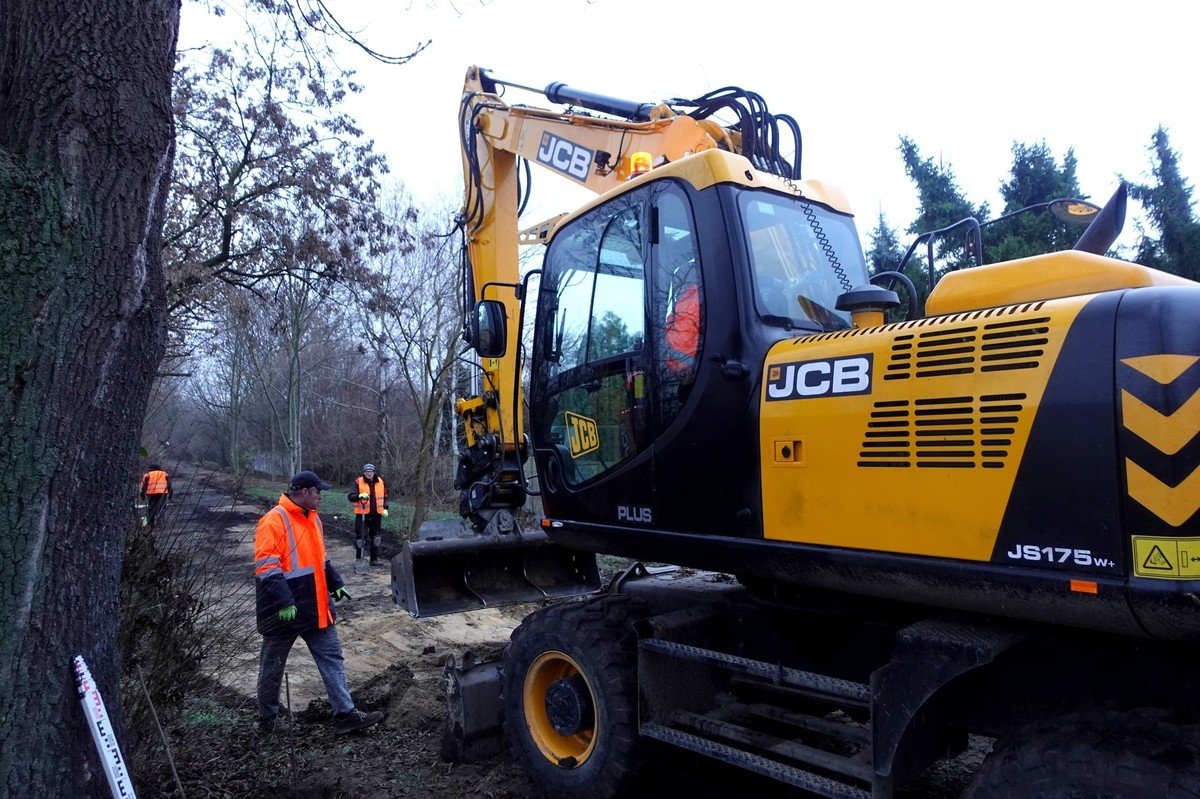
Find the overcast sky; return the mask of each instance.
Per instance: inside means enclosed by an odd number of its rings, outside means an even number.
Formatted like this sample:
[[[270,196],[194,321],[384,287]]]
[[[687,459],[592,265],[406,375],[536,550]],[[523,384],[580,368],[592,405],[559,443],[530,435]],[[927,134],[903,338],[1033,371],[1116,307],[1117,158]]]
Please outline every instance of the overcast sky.
[[[1046,141],[1058,158],[1074,147],[1082,191],[1102,203],[1116,187],[1117,172],[1141,180],[1150,167],[1146,148],[1157,125],[1165,125],[1191,184],[1200,170],[1200,46],[1194,12],[1180,2],[1073,2],[1010,0],[1002,2],[853,2],[847,0],[711,3],[656,0],[438,0],[383,3],[376,0],[333,0],[328,4],[376,50],[405,53],[430,38],[433,44],[406,66],[385,66],[348,51],[342,65],[355,68],[366,89],[348,107],[418,200],[462,191],[455,123],[464,74],[472,63],[488,67],[496,77],[537,87],[556,82],[638,101],[697,95],[731,84],[762,94],[773,112],[794,115],[804,134],[803,176],[837,184],[845,190],[865,238],[882,208],[894,226],[907,227],[916,211],[916,197],[896,151],[900,134],[914,138],[923,154],[948,161],[970,201],[1000,207],[998,188],[1010,165],[1012,143]],[[567,208],[553,174],[536,169],[530,223]],[[544,98],[512,91],[506,101],[545,104]],[[1135,237],[1129,224],[1119,243],[1131,244]]]

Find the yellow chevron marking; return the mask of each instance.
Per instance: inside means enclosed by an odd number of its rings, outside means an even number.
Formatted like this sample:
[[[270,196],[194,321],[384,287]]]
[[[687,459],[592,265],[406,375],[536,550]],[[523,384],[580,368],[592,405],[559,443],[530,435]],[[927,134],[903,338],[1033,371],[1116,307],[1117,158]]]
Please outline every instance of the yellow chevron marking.
[[[1124,359],[1121,362],[1164,385],[1171,383],[1190,367],[1200,360],[1200,356],[1162,354]]]
[[[1129,430],[1167,455],[1174,455],[1200,432],[1200,390],[1194,394],[1171,415],[1163,414],[1127,391],[1122,389],[1122,413],[1124,426]]]
[[[1183,481],[1175,487],[1168,486],[1143,469],[1127,457],[1125,461],[1129,496],[1170,525],[1178,527],[1192,517],[1200,507],[1200,468],[1196,469]]]

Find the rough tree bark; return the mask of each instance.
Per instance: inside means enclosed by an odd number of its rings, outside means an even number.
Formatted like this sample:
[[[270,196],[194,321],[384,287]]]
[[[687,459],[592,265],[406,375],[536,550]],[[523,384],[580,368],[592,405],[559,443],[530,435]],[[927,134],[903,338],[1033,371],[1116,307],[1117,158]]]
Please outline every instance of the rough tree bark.
[[[85,656],[120,730],[119,654],[116,647],[118,581],[125,528],[129,523],[135,453],[150,385],[164,348],[161,228],[173,153],[170,93],[180,0],[0,0],[0,387],[0,724],[0,795],[54,797],[107,795],[75,693],[70,661],[75,653]]]

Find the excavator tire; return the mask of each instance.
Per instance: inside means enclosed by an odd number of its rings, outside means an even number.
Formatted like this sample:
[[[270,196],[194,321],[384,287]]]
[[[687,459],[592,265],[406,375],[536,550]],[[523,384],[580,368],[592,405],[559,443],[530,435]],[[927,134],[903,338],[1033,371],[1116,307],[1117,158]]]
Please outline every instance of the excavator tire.
[[[532,613],[514,631],[504,659],[503,682],[505,726],[513,751],[541,795],[577,799],[611,799],[629,788],[638,776],[643,745],[638,732],[636,663],[638,645],[632,622],[647,615],[643,602],[624,595],[609,595],[582,602],[565,602]]]
[[[1000,740],[978,773],[962,799],[1145,799],[1198,799],[1200,795],[1200,724],[1174,722],[1169,711],[1144,708],[1135,710],[1093,709],[1033,723]]]

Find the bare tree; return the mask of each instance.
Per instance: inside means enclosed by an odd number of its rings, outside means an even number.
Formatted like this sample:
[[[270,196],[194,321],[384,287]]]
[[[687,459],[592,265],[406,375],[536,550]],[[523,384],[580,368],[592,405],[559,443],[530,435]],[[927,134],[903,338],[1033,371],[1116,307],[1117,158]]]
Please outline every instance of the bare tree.
[[[248,359],[271,413],[272,420],[282,442],[287,474],[299,472],[303,457],[303,441],[301,421],[303,406],[302,382],[305,352],[312,342],[310,328],[329,289],[328,285],[292,276],[286,276],[280,279],[276,292],[269,303],[260,304],[259,317],[264,328],[270,334],[252,338],[247,349]]]
[[[222,461],[241,472],[248,466],[242,435],[245,412],[252,388],[252,376],[249,352],[248,330],[250,318],[249,301],[255,298],[236,291],[226,291],[227,299],[214,321],[215,330],[208,340],[208,346],[189,385],[189,395],[194,405],[202,411],[221,442]]]
[[[416,247],[396,251],[381,263],[375,282],[360,297],[359,309],[373,332],[372,345],[388,355],[400,379],[399,386],[416,421],[418,440],[406,450],[415,511],[409,531],[412,536],[427,516],[434,486],[432,480],[435,454],[438,450],[440,423],[454,388],[452,369],[458,354],[461,319],[459,300],[461,293],[461,251],[456,240],[442,234],[452,216],[444,203],[414,221]]]
[[[327,230],[336,230],[342,262],[386,239],[384,222],[376,203],[379,176],[388,168],[354,121],[338,108],[347,95],[358,90],[351,73],[324,69],[320,80],[315,79],[305,56],[299,53],[291,23],[275,16],[256,21],[248,43],[236,48],[211,50],[203,63],[200,55],[190,54],[178,66],[173,99],[178,129],[178,153],[165,234],[169,318],[180,344],[218,310],[225,295],[222,285],[256,291],[263,283],[306,268],[309,260],[288,249],[305,242],[292,231],[293,218],[320,218]]]

